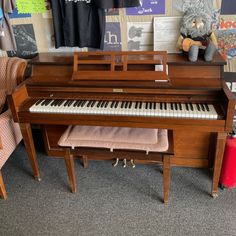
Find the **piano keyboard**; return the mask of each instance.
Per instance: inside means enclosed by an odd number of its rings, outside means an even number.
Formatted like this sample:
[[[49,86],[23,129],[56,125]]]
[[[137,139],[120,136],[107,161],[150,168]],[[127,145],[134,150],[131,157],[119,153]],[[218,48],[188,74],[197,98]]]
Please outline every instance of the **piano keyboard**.
[[[106,115],[137,116],[162,117],[178,117],[185,118],[208,119],[217,119],[218,115],[213,105],[204,103],[191,103],[169,102],[146,102],[116,101],[112,101],[80,100],[50,99],[39,99],[35,104],[30,107],[29,111],[33,113],[76,114]]]

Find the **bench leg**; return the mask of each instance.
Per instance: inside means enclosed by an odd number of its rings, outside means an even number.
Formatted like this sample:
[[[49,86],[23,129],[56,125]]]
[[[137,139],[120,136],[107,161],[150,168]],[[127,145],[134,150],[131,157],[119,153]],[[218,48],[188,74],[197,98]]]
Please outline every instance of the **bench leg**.
[[[83,164],[84,168],[87,168],[88,166],[88,160],[87,156],[82,156]]]
[[[71,189],[72,192],[75,193],[77,191],[76,180],[74,168],[74,159],[72,154],[71,156],[70,149],[66,149],[66,154],[65,152],[64,158],[67,170],[68,178],[70,183]]]
[[[168,203],[169,192],[170,182],[170,156],[168,155],[164,155],[163,158],[163,191],[164,199],[164,203]]]
[[[7,194],[3,179],[1,171],[0,172],[0,195],[3,199],[7,199]]]

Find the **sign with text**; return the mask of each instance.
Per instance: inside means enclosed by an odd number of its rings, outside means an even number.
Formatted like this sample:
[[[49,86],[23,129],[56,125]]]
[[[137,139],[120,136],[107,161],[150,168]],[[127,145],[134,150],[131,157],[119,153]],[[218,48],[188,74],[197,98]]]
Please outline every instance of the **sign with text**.
[[[140,6],[138,7],[127,8],[126,11],[126,15],[148,15],[161,14],[165,14],[165,0],[142,0],[144,1],[140,1]]]

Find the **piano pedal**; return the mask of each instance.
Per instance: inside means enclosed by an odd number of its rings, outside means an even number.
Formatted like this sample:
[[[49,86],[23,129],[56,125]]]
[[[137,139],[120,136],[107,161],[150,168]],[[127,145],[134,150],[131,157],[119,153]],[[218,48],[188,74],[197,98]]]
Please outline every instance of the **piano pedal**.
[[[114,168],[115,167],[117,166],[119,162],[119,158],[116,158],[116,161],[112,164]]]
[[[134,163],[134,160],[132,159],[131,158],[130,163],[132,168],[135,168],[136,167]]]
[[[127,166],[127,160],[125,158],[123,161],[123,167],[126,168]]]

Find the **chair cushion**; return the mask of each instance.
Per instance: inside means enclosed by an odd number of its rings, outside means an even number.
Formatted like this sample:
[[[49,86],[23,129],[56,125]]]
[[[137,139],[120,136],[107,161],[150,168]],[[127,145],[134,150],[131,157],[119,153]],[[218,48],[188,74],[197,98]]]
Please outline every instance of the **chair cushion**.
[[[157,152],[164,151],[168,150],[168,143],[167,130],[147,129],[132,128],[114,127],[87,126],[86,126],[69,126],[63,134],[59,140],[58,145],[62,146],[71,147],[92,147],[99,148],[120,149],[143,150],[148,152],[153,151]]]
[[[6,90],[4,89],[0,89],[0,115],[2,113],[6,100]]]

